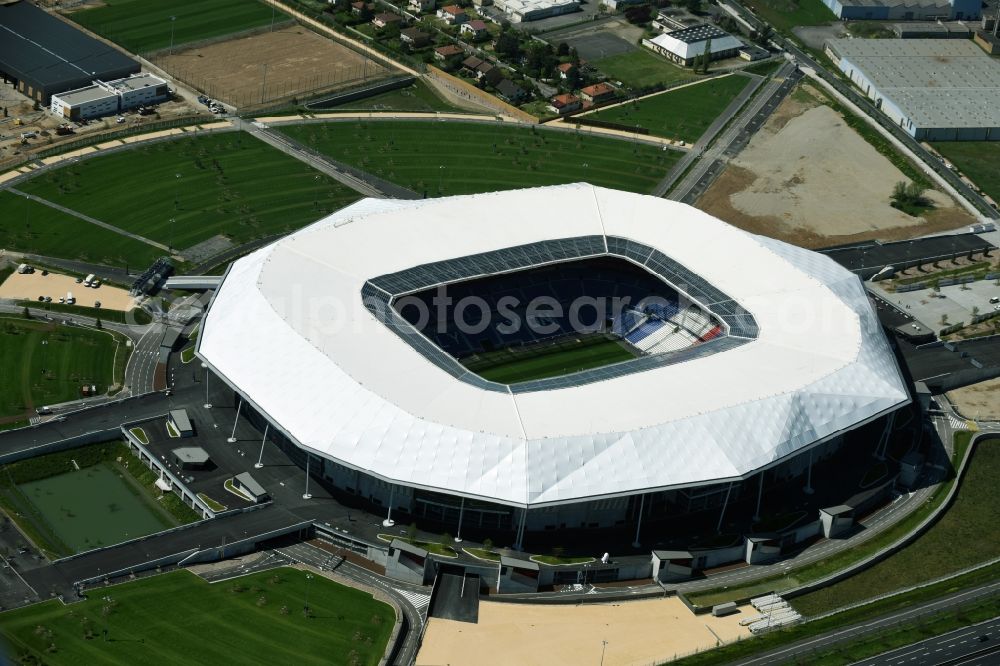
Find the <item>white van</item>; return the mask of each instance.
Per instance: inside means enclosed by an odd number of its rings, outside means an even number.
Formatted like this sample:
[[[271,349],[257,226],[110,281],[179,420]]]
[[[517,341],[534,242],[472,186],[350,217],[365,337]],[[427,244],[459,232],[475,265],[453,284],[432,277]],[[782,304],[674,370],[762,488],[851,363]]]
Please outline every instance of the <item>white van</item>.
[[[72,292],[67,292],[65,303],[71,305],[75,303],[75,299],[73,296]]]
[[[87,275],[83,282],[84,287],[89,287],[94,279],[94,274],[91,274]]]

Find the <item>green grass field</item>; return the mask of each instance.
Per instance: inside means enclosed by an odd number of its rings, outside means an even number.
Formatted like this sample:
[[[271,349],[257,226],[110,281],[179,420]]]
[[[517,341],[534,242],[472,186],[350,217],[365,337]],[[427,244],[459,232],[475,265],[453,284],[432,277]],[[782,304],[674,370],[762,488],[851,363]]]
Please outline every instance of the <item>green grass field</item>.
[[[283,568],[210,585],[184,569],[112,587],[93,590],[86,601],[66,607],[57,600],[0,614],[0,629],[12,655],[22,663],[44,663],[53,666],[154,663],[162,665],[199,664],[232,664],[270,666],[274,664],[354,664],[375,666],[383,655],[395,620],[393,609],[363,592],[299,570]],[[307,602],[313,614],[308,618],[302,611]]]
[[[135,53],[142,53],[170,47],[172,31],[174,46],[215,37],[222,36],[269,24],[272,20],[272,8],[254,0],[104,0],[104,6],[67,14],[73,21]],[[286,18],[285,14],[277,13],[274,20],[280,21]]]
[[[1000,441],[983,441],[975,449],[955,500],[940,519],[913,543],[887,559],[859,574],[827,588],[797,598],[792,602],[796,609],[806,615],[813,615],[936,578],[1000,556],[1000,535],[993,528],[997,511],[1000,506],[1000,489],[995,481],[1000,477]]]
[[[577,346],[568,348],[564,345],[559,349],[525,358],[520,358],[508,351],[500,351],[478,356],[473,362],[465,362],[466,367],[488,380],[500,383],[509,384],[564,375],[631,359],[635,356],[617,341],[600,338],[580,341]]]
[[[979,142],[971,141],[938,142],[933,145],[936,149],[966,175],[994,200],[1000,202],[1000,146],[998,142],[988,141]]]
[[[694,143],[715,119],[750,82],[745,76],[733,75],[714,79],[679,89],[626,103],[587,115],[590,119],[630,126],[638,126],[648,129],[651,135]]]
[[[4,222],[0,226],[0,246],[10,250],[102,264],[120,266],[124,263],[149,265],[165,253],[156,247],[107,230],[42,204],[6,191],[0,191],[0,209],[3,213]]]
[[[834,22],[836,18],[832,11],[819,0],[753,0],[744,6],[757,14],[779,31],[790,33],[795,26],[807,26],[824,25]]]
[[[654,54],[644,47],[632,51],[596,60],[591,64],[612,79],[618,81],[629,88],[645,88],[660,84],[665,85],[692,80],[699,77],[692,70],[680,67]]]
[[[427,196],[464,194],[584,181],[596,185],[643,193],[650,191],[682,154],[642,144],[569,132],[502,126],[490,123],[359,121],[285,126],[280,130],[295,140],[337,159]]]
[[[359,198],[356,193],[319,172],[244,133],[224,133],[137,146],[134,150],[97,157],[45,173],[21,185],[24,191],[172,247],[182,250],[216,235],[225,235],[238,244],[260,237],[295,230]],[[101,235],[92,237],[89,233],[76,239],[82,252],[99,253]]]
[[[25,414],[38,407],[79,398],[81,385],[96,385],[98,392],[105,392],[111,385],[122,382],[122,376],[115,377],[115,355],[127,353],[123,345],[118,350],[117,334],[105,331],[55,325],[51,323],[4,316],[0,321],[0,397],[0,419],[23,418]]]

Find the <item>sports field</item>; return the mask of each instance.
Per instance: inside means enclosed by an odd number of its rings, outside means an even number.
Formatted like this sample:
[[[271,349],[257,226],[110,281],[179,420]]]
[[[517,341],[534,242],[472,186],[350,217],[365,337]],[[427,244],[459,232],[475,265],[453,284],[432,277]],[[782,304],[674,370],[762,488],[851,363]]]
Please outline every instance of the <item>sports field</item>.
[[[638,126],[647,129],[652,135],[694,143],[708,127],[751,81],[747,78],[739,75],[731,75],[709,80],[668,92],[625,103],[585,116],[590,119],[630,126]]]
[[[57,538],[73,552],[80,552],[157,532],[173,526],[166,516],[152,508],[127,485],[127,481],[104,463],[20,485],[18,489],[45,519]]]
[[[558,347],[540,346],[528,349],[514,348],[483,354],[462,361],[465,366],[487,380],[509,384],[559,376],[633,359],[635,355],[616,340],[596,336],[592,338],[561,342]]]
[[[129,151],[92,158],[45,173],[23,184],[21,190],[179,250],[182,254],[184,249],[219,234],[238,244],[264,236],[292,231],[356,200],[359,195],[335,181],[243,132],[208,135],[140,145]],[[89,232],[76,238],[82,252],[99,253],[102,235],[93,236]]]
[[[209,585],[186,569],[92,591],[86,601],[67,607],[55,600],[0,615],[0,628],[13,657],[25,656],[53,666],[154,663],[163,666],[187,664],[337,664],[378,665],[395,622],[394,609],[362,591],[341,585],[320,576],[285,567]],[[312,613],[308,618],[302,611],[307,601]]]
[[[123,358],[127,352],[123,344],[119,350],[117,334],[105,331],[58,325],[51,323],[11,317],[0,318],[0,419],[22,418],[37,407],[79,398],[81,385],[96,385],[98,393],[106,392],[110,386],[122,381],[122,376],[116,372],[116,351]],[[119,372],[123,372],[124,363],[118,363]]]
[[[632,88],[645,88],[660,84],[665,85],[695,79],[699,76],[691,70],[680,67],[654,54],[646,48],[640,48],[628,52],[602,58],[593,62],[594,66],[613,80],[621,81],[623,85]]]
[[[994,200],[1000,202],[1000,146],[998,142],[988,141],[954,141],[935,143],[934,147],[945,157],[956,166]]]
[[[67,16],[77,23],[135,53],[142,53],[170,47],[172,34],[174,46],[187,43],[235,33],[260,26],[269,25],[272,21],[272,9],[256,0],[104,0],[104,6],[71,13]],[[278,12],[273,20],[280,21],[288,17]]]
[[[3,222],[0,226],[0,247],[10,250],[115,266],[120,266],[124,263],[149,265],[165,253],[155,247],[129,237],[112,232],[60,211],[23,197],[19,197],[7,191],[0,191],[0,209],[3,213]]]
[[[573,132],[503,126],[491,123],[436,122],[350,121],[284,126],[279,129],[292,138],[332,157],[427,196],[467,194],[527,187],[581,182],[640,193],[649,193],[682,154],[648,145]]]

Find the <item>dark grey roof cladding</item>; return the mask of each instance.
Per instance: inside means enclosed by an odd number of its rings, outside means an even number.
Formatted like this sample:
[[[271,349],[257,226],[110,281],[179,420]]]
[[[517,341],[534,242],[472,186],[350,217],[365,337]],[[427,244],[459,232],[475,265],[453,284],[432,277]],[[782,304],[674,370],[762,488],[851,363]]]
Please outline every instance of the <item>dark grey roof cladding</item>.
[[[8,73],[47,89],[60,88],[59,92],[85,84],[95,78],[121,78],[140,69],[138,62],[29,3],[23,1],[8,5],[0,5],[0,68]]]

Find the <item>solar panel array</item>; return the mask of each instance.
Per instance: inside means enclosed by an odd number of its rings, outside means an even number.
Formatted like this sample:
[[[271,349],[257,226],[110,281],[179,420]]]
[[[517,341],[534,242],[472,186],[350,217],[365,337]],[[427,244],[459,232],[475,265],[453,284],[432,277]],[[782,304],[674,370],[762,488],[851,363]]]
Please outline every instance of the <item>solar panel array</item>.
[[[373,315],[436,366],[460,380],[486,390],[517,393],[568,388],[693,360],[740,346],[757,338],[758,327],[751,313],[730,297],[678,262],[656,249],[627,238],[593,235],[539,242],[426,264],[371,279],[361,288],[364,305]],[[437,286],[495,274],[522,270],[551,263],[588,258],[598,256],[613,256],[634,261],[707,308],[728,326],[728,334],[683,350],[641,357],[618,363],[566,375],[508,385],[489,381],[470,371],[419,332],[391,307],[394,298]]]

